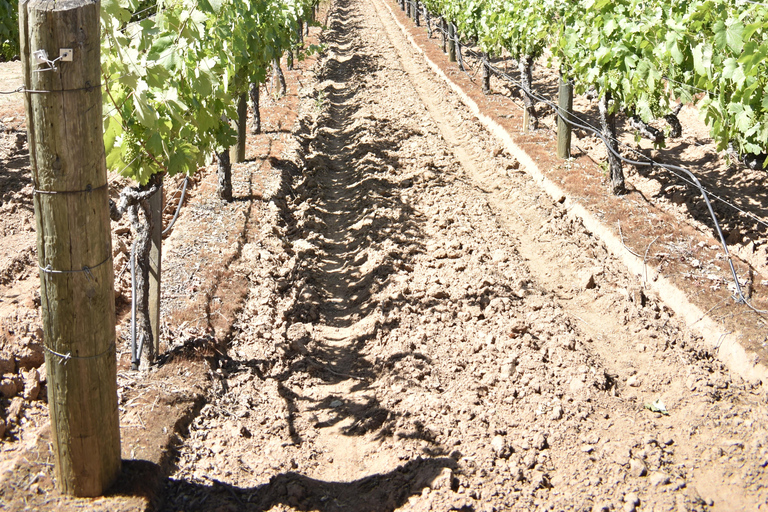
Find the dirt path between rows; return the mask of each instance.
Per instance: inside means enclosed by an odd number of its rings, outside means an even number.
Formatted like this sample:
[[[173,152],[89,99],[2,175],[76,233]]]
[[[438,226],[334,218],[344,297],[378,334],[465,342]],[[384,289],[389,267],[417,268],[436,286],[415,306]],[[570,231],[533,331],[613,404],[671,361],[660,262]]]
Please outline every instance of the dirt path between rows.
[[[765,506],[768,439],[764,390],[728,373],[666,306],[646,294],[597,240],[532,182],[414,52],[382,3],[339,0],[333,8],[325,41],[328,46],[304,103],[294,164],[284,163],[291,192],[287,203],[272,202],[281,227],[256,245],[245,245],[237,268],[252,283],[215,391],[179,448],[178,469],[166,485],[164,509],[345,510],[710,510],[760,510]],[[670,414],[647,410],[654,402]]]
[[[29,474],[15,479],[14,506],[29,503],[58,509],[204,511],[391,511],[396,510],[765,511],[768,503],[768,397],[765,386],[733,375],[672,311],[646,290],[560,202],[552,200],[434,73],[404,35],[383,0],[335,0],[322,37],[327,48],[309,74],[298,74],[299,116],[291,136],[278,126],[236,172],[235,203],[214,201],[213,180],[204,177],[195,192],[197,202],[185,209],[166,247],[164,309],[168,357],[148,374],[121,371],[120,394],[126,483],[102,500],[57,501],[35,472],[51,462],[29,460]]]

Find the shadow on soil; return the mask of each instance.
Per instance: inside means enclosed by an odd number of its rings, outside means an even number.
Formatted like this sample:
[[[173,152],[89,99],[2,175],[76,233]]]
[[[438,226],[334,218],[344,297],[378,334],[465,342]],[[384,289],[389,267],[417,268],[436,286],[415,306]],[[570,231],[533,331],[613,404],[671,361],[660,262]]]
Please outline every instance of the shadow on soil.
[[[161,476],[160,466],[146,461],[136,460],[123,461],[123,471],[118,485],[111,490],[110,496],[144,496],[149,502],[148,510],[188,511],[266,511],[279,504],[303,511],[352,512],[363,510],[371,512],[389,512],[405,504],[410,496],[417,495],[426,487],[439,485],[456,489],[458,481],[443,469],[456,470],[456,461],[451,458],[417,458],[387,473],[372,475],[350,482],[331,482],[314,479],[294,472],[287,472],[273,476],[268,483],[250,488],[242,488],[211,479],[211,485],[196,484],[181,480],[162,479],[155,490],[145,484]],[[437,484],[440,479],[446,480]]]
[[[29,154],[27,148],[14,148],[7,156],[7,159],[0,160],[0,204],[7,202],[12,198],[24,208],[32,211],[32,194],[19,196],[19,192],[27,185],[32,183]]]

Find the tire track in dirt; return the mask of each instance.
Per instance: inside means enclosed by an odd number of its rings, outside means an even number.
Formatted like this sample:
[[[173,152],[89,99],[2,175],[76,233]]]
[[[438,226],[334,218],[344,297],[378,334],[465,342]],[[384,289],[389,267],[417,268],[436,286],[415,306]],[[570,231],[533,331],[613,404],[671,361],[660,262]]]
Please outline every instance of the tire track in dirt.
[[[722,366],[698,350],[697,340],[651,297],[645,297],[585,229],[540,191],[411,51],[381,3],[339,0],[332,7],[324,55],[315,67],[315,81],[305,87],[294,157],[272,164],[285,170],[260,229],[261,238],[243,246],[240,270],[249,274],[250,290],[226,359],[212,376],[211,397],[179,447],[178,470],[168,485],[166,509],[343,510],[634,510],[638,507],[657,510],[756,510],[767,494],[763,484],[768,451],[764,403],[749,385],[729,376]],[[644,410],[643,403],[660,395],[668,403],[670,417]]]

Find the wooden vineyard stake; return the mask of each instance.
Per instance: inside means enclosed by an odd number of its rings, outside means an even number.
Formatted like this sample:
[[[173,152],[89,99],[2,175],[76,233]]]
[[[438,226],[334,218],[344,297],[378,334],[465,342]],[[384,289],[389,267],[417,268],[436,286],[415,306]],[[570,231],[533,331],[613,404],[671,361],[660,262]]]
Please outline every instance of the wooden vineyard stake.
[[[154,350],[150,352],[156,357],[160,354],[160,310],[162,255],[162,233],[163,229],[162,212],[164,191],[162,181],[156,193],[149,197],[149,205],[152,217],[152,231],[150,235],[149,269],[149,295],[148,299],[150,323],[153,339]]]
[[[564,159],[570,158],[571,154],[571,126],[568,121],[570,120],[570,115],[573,105],[573,83],[570,81],[566,81],[561,78],[559,83],[558,102],[559,112],[557,126],[557,157]]]
[[[113,264],[112,260],[106,165],[103,139],[100,55],[100,3],[87,0],[69,0],[63,4],[40,0],[21,0],[20,5],[20,39],[31,168],[35,191],[34,200],[48,394],[57,487],[63,493],[84,496],[99,496],[115,481],[121,469],[119,420],[116,381],[116,351]]]

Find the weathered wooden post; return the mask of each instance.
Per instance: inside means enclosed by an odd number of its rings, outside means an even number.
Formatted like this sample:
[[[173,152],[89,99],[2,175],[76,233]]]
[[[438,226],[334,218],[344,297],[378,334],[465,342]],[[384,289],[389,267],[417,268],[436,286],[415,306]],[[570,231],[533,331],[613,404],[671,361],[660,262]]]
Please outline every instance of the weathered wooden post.
[[[100,2],[90,0],[68,0],[56,3],[45,0],[22,0],[19,7],[20,36],[30,157],[35,193],[34,197],[49,402],[57,488],[64,493],[85,496],[100,496],[115,480],[121,468],[119,420],[116,386],[116,350],[113,270],[106,166],[103,140],[100,56]]]
[[[149,270],[149,295],[148,299],[150,322],[152,333],[154,350],[150,352],[157,358],[160,353],[160,316],[162,261],[162,238],[163,224],[162,219],[163,197],[163,185],[161,181],[157,191],[149,199],[149,205],[152,217],[152,231],[150,237]]]
[[[455,42],[456,34],[455,25],[451,22],[447,24],[448,34],[448,46],[449,62],[456,62],[456,46]]]
[[[557,156],[564,159],[570,158],[571,134],[570,115],[573,105],[573,83],[570,81],[565,81],[561,76],[560,81],[558,95],[558,110],[559,112],[557,126]]]

